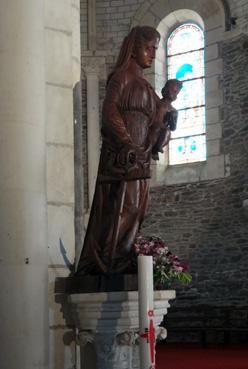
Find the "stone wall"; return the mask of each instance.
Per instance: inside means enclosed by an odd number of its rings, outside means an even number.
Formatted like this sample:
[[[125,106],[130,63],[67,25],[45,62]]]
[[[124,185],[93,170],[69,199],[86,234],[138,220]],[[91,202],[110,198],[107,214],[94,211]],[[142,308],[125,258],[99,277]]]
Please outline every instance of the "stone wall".
[[[83,159],[84,165],[83,165],[84,185],[84,205],[85,209],[88,209],[88,176],[87,155],[87,102],[86,104],[87,98],[86,81],[84,78],[82,81],[82,132],[83,138],[82,136],[83,144]]]
[[[228,178],[197,183],[162,187],[152,189],[149,211],[143,230],[145,234],[155,234],[161,236],[168,244],[169,248],[184,260],[189,262],[193,280],[190,287],[177,286],[177,298],[173,304],[175,308],[182,306],[192,306],[192,311],[199,305],[222,306],[247,306],[248,302],[247,273],[248,253],[248,218],[244,206],[244,202],[248,197],[248,152],[247,148],[248,136],[248,93],[247,89],[248,77],[247,59],[248,55],[248,36],[243,36],[221,44],[224,62],[224,78],[223,85],[224,99],[222,152],[230,154],[230,174]],[[186,336],[182,334],[181,339]]]
[[[97,49],[102,50],[108,50],[112,51],[112,54],[115,54],[116,50],[120,45],[123,39],[129,31],[131,24],[132,19],[139,6],[144,2],[140,0],[114,0],[112,1],[96,1],[97,27],[97,33],[98,37],[97,42]]]
[[[248,31],[248,2],[245,0],[231,0],[233,1],[228,1],[229,7],[230,5],[231,15],[232,17],[236,18],[236,22],[238,26],[242,29],[243,32],[247,33]]]
[[[78,96],[81,97],[77,87],[80,80],[80,71],[81,67],[80,58],[80,0],[57,1],[53,2],[45,0],[45,41],[46,61],[45,66],[46,88],[46,143],[47,149],[46,153],[47,169],[46,186],[47,194],[48,232],[48,264],[49,284],[48,289],[49,325],[49,341],[50,345],[49,368],[54,369],[65,367],[72,368],[75,362],[75,343],[73,329],[66,321],[61,310],[61,302],[54,295],[56,277],[66,277],[70,273],[69,265],[74,263],[75,255],[75,229],[74,225],[75,215],[77,226],[81,220],[75,212],[74,171],[74,125],[80,126],[80,120],[76,120],[77,116],[76,108]],[[81,183],[82,179],[76,182]],[[81,188],[77,188],[78,193]]]

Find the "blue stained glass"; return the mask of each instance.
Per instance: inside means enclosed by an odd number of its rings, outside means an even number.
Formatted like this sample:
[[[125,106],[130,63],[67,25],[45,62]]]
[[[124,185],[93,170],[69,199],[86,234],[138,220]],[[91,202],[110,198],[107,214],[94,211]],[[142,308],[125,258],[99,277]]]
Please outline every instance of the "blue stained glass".
[[[202,161],[206,160],[206,144],[205,135],[186,137],[175,139],[170,142],[169,149],[170,163],[171,165],[180,164],[185,164],[185,163]]]
[[[185,80],[189,79],[202,77],[204,74],[204,62],[203,57],[204,55],[203,50],[199,50],[191,52],[185,54],[173,56],[168,57],[168,73],[171,77],[169,78],[176,78],[180,80]]]
[[[193,68],[192,64],[184,63],[186,64],[182,64],[178,69],[176,73],[176,79],[185,79],[185,75],[189,75],[187,74],[193,75]]]
[[[177,129],[172,134],[172,138],[169,145],[169,164],[171,165],[202,161],[206,160],[205,112],[205,93],[204,48],[204,34],[200,27],[194,24],[187,23],[176,28],[171,34],[167,43],[167,63],[168,79],[172,78],[176,78],[183,81],[183,87],[176,101],[172,104],[179,112],[177,125]]]
[[[191,152],[196,151],[197,147],[196,141],[195,140],[191,142],[190,147]]]
[[[204,105],[205,101],[205,87],[204,85],[205,79],[200,79],[192,80],[183,82],[183,86],[182,89],[179,94],[176,101],[172,105],[177,109],[183,109],[191,107],[199,106]]]

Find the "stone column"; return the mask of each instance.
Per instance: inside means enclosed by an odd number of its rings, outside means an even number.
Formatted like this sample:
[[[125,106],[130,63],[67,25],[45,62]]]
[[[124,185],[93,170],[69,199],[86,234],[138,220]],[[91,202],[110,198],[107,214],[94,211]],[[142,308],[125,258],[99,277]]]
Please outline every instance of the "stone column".
[[[89,209],[91,208],[94,192],[96,179],[99,160],[100,152],[100,138],[99,109],[99,76],[104,77],[106,75],[104,67],[105,67],[105,59],[101,57],[87,57],[83,59],[82,67],[86,77],[87,85],[87,134],[88,156],[88,187]]]
[[[73,97],[73,110],[74,132],[74,172],[75,184],[74,183],[75,192],[75,261],[77,265],[81,252],[84,236],[84,189],[83,166],[83,139],[82,141],[83,134],[82,128],[83,124],[82,117],[82,93],[81,70],[81,56],[80,33],[80,0],[73,0],[72,5],[72,67]]]
[[[45,182],[45,110],[44,35],[44,5],[42,0],[2,0],[0,15],[0,47],[1,51],[0,70],[0,173],[0,240],[1,244],[0,257],[0,289],[1,297],[0,310],[1,332],[0,363],[1,369],[32,369],[36,368],[43,369],[48,368],[48,327],[47,278],[47,228]]]
[[[128,292],[122,292],[74,294],[69,296],[69,303],[74,321],[78,332],[78,343],[81,349],[81,369],[140,369],[139,354],[139,326],[138,303],[138,291],[130,291]],[[161,322],[169,307],[169,300],[175,299],[175,291],[154,291],[154,321],[156,337],[166,338],[166,330],[158,326]]]

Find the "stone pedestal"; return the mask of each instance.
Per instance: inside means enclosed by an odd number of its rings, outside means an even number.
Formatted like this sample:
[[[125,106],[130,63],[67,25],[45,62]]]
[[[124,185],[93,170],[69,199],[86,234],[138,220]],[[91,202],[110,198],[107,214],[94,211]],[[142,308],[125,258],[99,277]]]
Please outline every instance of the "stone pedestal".
[[[139,340],[138,291],[129,291],[127,292],[105,292],[95,293],[73,294],[69,295],[69,303],[78,334],[78,343],[81,349],[81,369],[140,369],[139,360]],[[158,326],[166,314],[169,307],[169,300],[175,299],[175,291],[154,291],[154,322],[156,329],[156,335],[158,339],[166,337],[166,330]]]

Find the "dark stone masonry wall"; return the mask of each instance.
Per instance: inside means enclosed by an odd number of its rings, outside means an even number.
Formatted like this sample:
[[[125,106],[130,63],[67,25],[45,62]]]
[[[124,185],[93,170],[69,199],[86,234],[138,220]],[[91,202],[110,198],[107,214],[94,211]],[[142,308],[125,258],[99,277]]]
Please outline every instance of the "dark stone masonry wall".
[[[168,244],[169,248],[181,258],[189,262],[193,280],[189,287],[182,287],[177,284],[177,299],[171,304],[174,308],[191,306],[192,311],[200,305],[219,306],[248,306],[248,218],[243,206],[243,201],[248,198],[248,62],[248,37],[244,35],[221,45],[224,62],[223,92],[224,96],[223,125],[222,153],[230,155],[230,162],[231,176],[221,179],[197,183],[152,188],[149,210],[143,229],[143,233],[160,235]],[[247,313],[244,318],[247,326]]]
[[[223,179],[195,183],[153,188],[151,191],[149,211],[143,229],[144,234],[155,234],[161,236],[167,243],[172,252],[178,254],[181,259],[189,262],[193,280],[190,286],[184,287],[176,284],[177,298],[171,304],[171,308],[164,324],[169,329],[168,341],[198,341],[204,339],[211,342],[223,342],[227,340],[234,342],[247,341],[248,321],[248,217],[243,206],[243,201],[248,198],[248,62],[248,37],[244,35],[220,45],[224,62],[223,91],[224,96],[223,121],[223,137],[221,145],[222,153],[230,156],[230,176]],[[219,330],[200,330],[206,326],[211,327],[238,327],[238,331],[223,332]],[[181,330],[182,326],[187,330]],[[246,332],[241,331],[246,328]]]
[[[184,260],[189,262],[193,278],[190,288],[181,288],[177,285],[178,299],[182,298],[184,304],[192,304],[192,298],[195,304],[219,304],[248,303],[248,288],[247,284],[248,276],[248,231],[247,222],[242,205],[242,199],[247,198],[247,188],[234,178],[230,179],[178,186],[161,187],[151,191],[150,209],[144,229],[146,234],[155,234],[161,236],[167,243],[172,252],[176,253]]]

